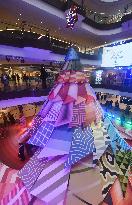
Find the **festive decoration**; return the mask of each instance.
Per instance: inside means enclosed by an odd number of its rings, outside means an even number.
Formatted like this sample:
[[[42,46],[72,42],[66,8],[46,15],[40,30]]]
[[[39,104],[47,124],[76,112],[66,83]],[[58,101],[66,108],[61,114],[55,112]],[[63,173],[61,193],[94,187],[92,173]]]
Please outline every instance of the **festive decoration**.
[[[72,5],[67,15],[66,16],[67,24],[67,28],[69,28],[73,29],[73,28],[75,24],[78,20],[77,7],[76,5]]]
[[[26,142],[39,148],[38,149],[31,158],[19,172],[19,176],[23,182],[28,192],[43,203],[43,204],[52,205],[90,204],[94,205],[103,204],[103,201],[107,203],[109,201],[114,204],[113,190],[112,189],[113,185],[118,185],[122,194],[122,200],[127,201],[126,193],[128,189],[130,198],[130,190],[131,179],[130,175],[131,171],[132,149],[120,135],[120,134],[109,119],[103,115],[103,112],[97,100],[93,90],[88,83],[85,73],[81,70],[81,66],[77,53],[72,49],[69,50],[63,70],[57,80],[55,85],[50,93],[46,102],[35,119],[27,134],[31,138]]]

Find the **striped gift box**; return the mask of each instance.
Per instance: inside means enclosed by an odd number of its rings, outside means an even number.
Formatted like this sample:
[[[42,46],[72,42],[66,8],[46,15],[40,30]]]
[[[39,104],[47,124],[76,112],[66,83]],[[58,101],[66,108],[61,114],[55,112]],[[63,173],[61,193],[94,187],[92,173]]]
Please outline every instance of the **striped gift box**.
[[[8,194],[12,189],[15,185],[15,183],[17,183],[19,179],[17,175],[17,173],[18,171],[8,167],[8,166],[5,165],[1,163],[0,166],[0,200]]]
[[[59,205],[63,204],[65,197],[66,194],[69,177],[70,169],[66,169],[64,168],[64,164],[67,159],[67,156],[58,156],[53,158],[45,165],[45,166],[42,172],[38,178],[36,182],[33,186],[30,193],[35,196],[44,201],[46,204],[51,205]]]
[[[9,194],[0,201],[0,205],[28,205],[31,199],[32,198],[30,194],[26,189],[22,182],[20,180],[19,183],[14,186],[14,187]]]

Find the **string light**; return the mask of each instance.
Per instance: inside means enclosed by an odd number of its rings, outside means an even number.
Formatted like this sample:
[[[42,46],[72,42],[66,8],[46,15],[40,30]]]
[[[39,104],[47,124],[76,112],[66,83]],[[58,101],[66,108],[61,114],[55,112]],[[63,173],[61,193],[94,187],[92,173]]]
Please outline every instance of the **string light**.
[[[52,36],[50,36],[51,39],[62,42],[66,44],[69,44],[70,46],[71,43],[57,38],[55,38]],[[38,39],[43,38],[41,37],[46,35],[38,33],[37,33],[33,31],[32,33],[40,35],[38,38]],[[11,28],[8,29],[7,27],[6,30],[14,31],[12,30],[18,30],[18,27],[17,29]],[[25,31],[27,32],[31,32],[31,30],[27,30],[29,31]],[[78,46],[73,43],[71,44],[76,46]],[[5,31],[1,29],[0,32]],[[78,47],[78,48],[80,52],[80,47]],[[24,33],[22,32],[22,36]],[[24,30],[20,30],[22,31]],[[17,24],[17,23],[16,22],[16,24]],[[68,45],[67,45],[67,46],[68,46]]]

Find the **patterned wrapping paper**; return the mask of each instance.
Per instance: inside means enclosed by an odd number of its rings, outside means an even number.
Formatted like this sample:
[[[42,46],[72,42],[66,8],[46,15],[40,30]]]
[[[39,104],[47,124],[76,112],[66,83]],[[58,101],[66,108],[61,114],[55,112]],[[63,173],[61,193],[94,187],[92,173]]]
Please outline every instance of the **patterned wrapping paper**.
[[[88,84],[90,83],[86,83],[85,86],[87,94],[88,95],[92,96],[96,101],[96,97],[94,89]]]
[[[32,187],[35,183],[37,179],[43,170],[43,167],[44,169],[46,163],[48,162],[48,158],[38,159],[37,157],[40,153],[42,149],[38,149],[33,156],[25,165],[18,173],[18,175],[21,179],[28,190],[30,191]]]
[[[27,135],[28,135],[29,138],[36,134],[36,133],[39,128],[39,125],[40,127],[43,122],[43,118],[40,116],[36,116],[33,121],[32,126],[29,130]]]
[[[94,154],[93,157],[93,163],[96,164],[107,148],[107,147],[110,143],[110,139],[106,129],[105,126],[104,126],[102,121],[96,125],[94,124],[91,125],[92,131],[94,137],[94,141],[95,147],[96,148],[94,152],[92,153]]]
[[[91,125],[91,123],[96,121],[96,110],[95,103],[93,102],[89,103],[86,103],[86,107],[85,105],[86,109],[85,113],[86,111],[86,125]]]
[[[81,84],[79,84],[78,87],[78,96],[82,97],[86,99],[87,97],[87,92],[85,87],[85,83]]]
[[[54,90],[53,88],[48,97],[49,100],[53,100],[57,95],[61,88],[63,84],[61,83],[60,83],[54,87]]]
[[[62,109],[61,107],[60,113],[56,122],[55,125],[57,127],[67,124],[68,124],[72,121],[73,109],[73,103],[68,103],[70,104],[63,104]]]
[[[56,122],[46,122],[44,121],[41,125],[37,131],[35,135],[34,135],[29,139],[27,143],[30,144],[44,148],[48,142],[53,132],[55,127],[54,128],[54,123]]]
[[[55,97],[59,96],[62,101],[64,102],[64,101],[68,94],[69,87],[70,87],[69,83],[65,84],[64,86],[64,83],[58,93],[59,94]]]
[[[73,137],[70,150],[67,161],[65,164],[65,168],[66,167],[70,166],[76,163],[83,158],[84,158],[88,155],[92,153],[93,153],[94,149],[95,149],[94,140],[92,133],[92,131],[90,127],[86,127],[88,128],[75,128],[74,132],[73,133]]]
[[[47,100],[45,104],[43,106],[39,113],[39,117],[40,115],[43,119],[45,117],[50,110],[53,105],[53,103],[54,102],[50,101]]]
[[[132,157],[132,152],[128,151],[123,151],[121,147],[119,145],[118,147],[118,151],[116,151],[116,162],[118,165],[120,169],[123,174],[124,175],[120,174],[119,179],[122,189],[124,197],[126,192],[128,181],[129,172],[130,168],[130,165]]]
[[[78,86],[77,84],[73,83],[72,83],[69,88],[68,93],[68,94],[65,99],[64,102],[65,104],[76,101],[77,100]]]
[[[73,111],[72,122],[68,125],[71,127],[78,127],[83,125],[84,123],[85,125],[86,119],[86,118],[85,103],[83,102],[77,105],[73,105]]]
[[[127,144],[127,143],[120,135],[120,134],[117,129],[116,129],[108,118],[105,118],[104,123],[104,124],[107,128],[108,135],[110,136],[111,142],[111,146],[114,153],[115,155],[116,153],[116,143],[120,144],[118,145],[121,146],[124,151],[132,151],[132,150],[131,146]]]
[[[57,120],[60,110],[62,106],[62,102],[57,102],[55,103],[54,103],[50,110],[47,114],[44,119],[44,121],[48,121],[51,122],[49,121],[54,122]]]
[[[96,112],[96,122],[100,122],[98,121],[102,120],[103,116],[104,118],[104,114],[103,110],[100,105],[98,101],[95,102]]]
[[[80,96],[77,96],[77,100],[75,101],[75,105],[82,104],[80,103],[86,102],[86,99]]]
[[[60,128],[57,127],[55,128],[51,137],[46,147],[42,150],[38,156],[38,158],[48,157],[51,156],[55,156],[60,155],[69,154],[70,147],[71,145],[73,129],[69,129],[67,124],[63,126],[58,127]]]
[[[64,200],[66,195],[68,182],[69,178],[70,168],[69,169],[65,169],[64,166],[65,161],[67,160],[67,156],[58,156],[53,158],[47,163],[46,164],[42,172],[39,176],[36,182],[33,186],[31,190],[31,194],[35,196],[41,200],[43,200],[46,204],[51,205],[64,204]]]
[[[100,173],[103,189],[102,187],[102,193],[104,197],[105,197],[113,184],[115,180],[116,180],[119,175],[123,175],[123,174],[118,166],[116,162],[115,157],[110,146],[108,146],[107,150],[105,152],[102,157],[101,157],[99,161]]]

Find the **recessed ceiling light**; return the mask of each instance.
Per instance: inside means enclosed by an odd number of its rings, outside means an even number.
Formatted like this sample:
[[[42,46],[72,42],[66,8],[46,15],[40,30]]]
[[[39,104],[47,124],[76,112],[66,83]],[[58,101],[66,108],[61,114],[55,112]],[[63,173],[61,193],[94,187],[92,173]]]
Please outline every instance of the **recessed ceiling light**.
[[[20,17],[22,15],[20,12]]]
[[[16,21],[16,26],[18,24]]]
[[[41,20],[41,25],[43,23]]]
[[[18,18],[17,20],[19,21],[21,19]]]

